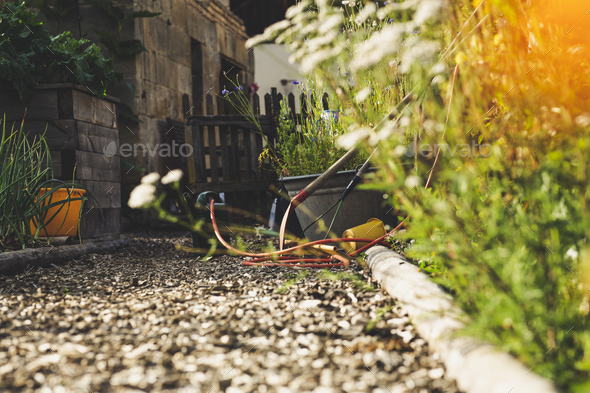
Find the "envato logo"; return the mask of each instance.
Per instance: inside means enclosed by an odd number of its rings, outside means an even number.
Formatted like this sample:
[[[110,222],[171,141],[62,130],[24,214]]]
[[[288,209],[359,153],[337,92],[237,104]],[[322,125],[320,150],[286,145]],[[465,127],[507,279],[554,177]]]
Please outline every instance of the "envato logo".
[[[443,157],[447,157],[447,155],[452,158],[458,155],[463,158],[467,157],[484,158],[490,157],[492,154],[492,146],[486,143],[482,144],[477,144],[473,140],[471,145],[467,144],[463,144],[455,145],[452,149],[448,143],[444,144],[422,144],[417,147],[416,142],[411,142],[407,147],[404,153],[407,157],[413,157],[417,155],[427,158],[432,158],[437,153],[439,148]]]
[[[146,157],[148,154],[151,158],[157,155],[164,158],[173,157],[190,157],[193,153],[193,147],[188,144],[177,144],[174,140],[171,144],[156,144],[152,149],[152,146],[148,144],[139,143],[131,145],[132,144],[127,143],[120,145],[118,149],[115,142],[111,142],[103,148],[103,152],[106,157],[112,157],[118,154],[122,157],[136,157],[141,156]]]

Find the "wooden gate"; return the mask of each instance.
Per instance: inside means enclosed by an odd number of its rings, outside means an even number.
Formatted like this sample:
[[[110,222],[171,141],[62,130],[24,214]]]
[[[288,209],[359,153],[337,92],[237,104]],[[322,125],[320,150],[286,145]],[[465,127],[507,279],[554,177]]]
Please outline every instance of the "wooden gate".
[[[267,114],[257,116],[262,129],[260,130],[246,118],[238,114],[228,101],[217,95],[208,94],[205,101],[211,104],[216,100],[218,115],[203,115],[186,117],[185,141],[193,147],[193,153],[188,159],[189,189],[195,196],[202,192],[209,191],[224,192],[227,205],[268,218],[272,201],[275,195],[271,190],[277,181],[261,178],[258,168],[258,159],[266,143],[276,148],[278,119],[280,111],[280,103],[283,99],[283,95],[277,92],[277,88],[272,88],[270,93],[264,96],[264,107]],[[299,124],[306,119],[306,100],[301,96],[301,115],[295,112],[295,94],[289,93],[286,98],[295,122]],[[254,94],[251,99],[254,113],[260,113],[260,100],[258,94]],[[234,215],[230,220],[241,224],[253,222]],[[327,94],[321,98],[327,110]]]
[[[258,170],[258,158],[263,149],[263,138],[261,132],[245,118],[239,115],[216,115],[214,116],[192,116],[187,119],[188,126],[187,141],[194,149],[188,163],[190,187],[191,192],[197,195],[202,192],[213,191],[224,193],[227,205],[267,217],[272,194],[269,193],[270,182],[260,177]],[[259,116],[259,121],[266,139],[274,145],[274,130],[271,116]],[[239,215],[234,215],[232,222],[244,223],[252,221],[245,220]]]

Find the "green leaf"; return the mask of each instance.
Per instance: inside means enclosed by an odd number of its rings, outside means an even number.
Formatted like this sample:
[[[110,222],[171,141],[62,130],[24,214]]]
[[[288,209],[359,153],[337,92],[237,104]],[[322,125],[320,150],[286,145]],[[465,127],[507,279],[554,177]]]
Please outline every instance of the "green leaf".
[[[132,40],[128,40],[119,42],[119,50],[118,54],[123,55],[129,56],[144,52],[147,52],[147,50],[143,44],[138,40],[134,39]]]
[[[131,162],[121,159],[121,165],[124,167],[135,170],[142,172],[147,170],[143,168],[136,165]]]
[[[118,115],[122,117],[132,121],[136,123],[142,123],[142,122],[127,104],[123,103],[121,103],[117,105],[117,111]]]
[[[130,91],[134,94],[135,93],[135,89],[134,85],[130,82],[126,80],[125,81],[125,82]]]
[[[105,31],[93,30],[100,36],[100,41],[112,54],[117,55],[120,53],[119,41],[116,35]]]

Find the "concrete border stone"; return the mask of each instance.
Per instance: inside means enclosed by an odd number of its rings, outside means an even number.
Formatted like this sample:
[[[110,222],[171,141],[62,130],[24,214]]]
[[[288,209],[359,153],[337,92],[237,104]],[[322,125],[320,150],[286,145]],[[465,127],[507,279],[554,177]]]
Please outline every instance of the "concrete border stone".
[[[498,350],[493,346],[468,337],[457,337],[456,333],[462,328],[466,317],[454,303],[452,297],[409,262],[393,251],[383,246],[374,246],[366,251],[368,265],[372,272],[372,276],[390,295],[398,300],[407,312],[416,330],[424,340],[428,342],[431,351],[437,352],[441,356],[446,368],[447,376],[456,380],[459,388],[466,393],[554,393],[559,392],[552,382],[536,374],[512,356]]]
[[[24,269],[28,266],[34,267],[39,266],[46,266],[55,263],[65,262],[88,254],[113,252],[133,241],[129,239],[122,239],[120,240],[108,241],[104,242],[54,247],[33,248],[10,252],[0,253],[0,274],[12,273]]]

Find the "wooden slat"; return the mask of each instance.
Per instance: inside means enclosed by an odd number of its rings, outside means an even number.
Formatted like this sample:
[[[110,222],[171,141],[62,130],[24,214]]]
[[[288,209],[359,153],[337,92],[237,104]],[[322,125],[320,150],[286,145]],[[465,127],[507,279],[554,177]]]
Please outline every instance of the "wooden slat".
[[[81,215],[80,229],[82,238],[94,238],[114,234],[119,234],[120,232],[121,209],[101,209],[94,208],[90,210],[83,209]]]
[[[31,137],[42,135],[46,129],[45,138],[51,150],[61,150],[74,149],[104,154],[106,147],[113,143],[113,150],[108,152],[119,156],[119,134],[117,129],[106,127],[85,122],[68,119],[69,120],[35,121],[26,121],[23,130]]]
[[[221,156],[223,175],[223,181],[230,181],[230,166],[228,145],[227,141],[228,133],[228,126],[220,126],[219,129],[220,142],[221,152]]]
[[[289,108],[290,108],[292,120],[297,124],[296,122],[297,120],[296,114],[295,97],[293,93],[289,93],[287,97],[288,103]]]
[[[253,179],[252,172],[252,161],[253,155],[251,139],[251,133],[247,130],[242,130],[243,134],[244,147],[246,163],[245,167],[246,171],[246,178],[249,182]]]
[[[20,122],[23,118],[26,108],[26,120],[55,120],[59,119],[57,91],[47,90],[40,90],[34,92],[30,100],[25,103],[21,102],[17,95],[11,92],[0,92],[0,116],[3,120],[5,114],[7,121],[19,121],[15,127],[20,127]]]
[[[53,90],[70,89],[82,91],[82,92],[95,94],[94,92],[90,92],[88,88],[84,86],[78,84],[70,83],[54,83],[52,84],[44,84],[35,86],[34,90]],[[108,95],[106,95],[101,98],[110,102],[121,103],[121,99]]]
[[[277,94],[277,88],[272,87],[274,88],[271,88],[271,95],[272,109],[272,113],[271,113],[275,118],[279,115],[280,109],[280,105]]]
[[[238,129],[234,126],[230,126],[231,138],[231,147],[233,162],[231,179],[237,181],[241,180],[240,166],[239,151],[239,142]]]
[[[241,128],[257,129],[255,125],[246,120],[231,120],[225,119],[221,116],[210,116],[206,119],[193,119],[190,124],[198,124],[202,126],[226,126],[230,124],[235,125]]]
[[[265,109],[265,115],[270,116],[272,116],[272,100],[271,95],[267,93],[264,97]]]
[[[185,137],[186,143],[190,145],[193,149],[192,154],[187,158],[188,174],[188,179],[190,183],[197,182],[197,175],[196,171],[197,163],[195,151],[195,146],[193,138],[193,129],[194,125],[189,126],[185,127]]]
[[[222,104],[223,106],[223,113],[228,115],[235,114],[235,112],[234,108],[230,102],[229,100],[223,100]],[[232,99],[234,98],[229,98]]]
[[[252,97],[252,105],[253,113],[256,115],[260,115],[260,99],[258,94],[257,93],[253,93],[255,94]]]
[[[216,183],[219,181],[218,176],[218,159],[216,142],[215,127],[213,126],[208,126],[208,141],[210,162],[211,174],[211,182]]]
[[[193,123],[191,128],[193,148],[194,147],[192,164],[195,170],[195,182],[206,182],[205,173],[205,153],[203,137],[202,132],[202,127],[195,123]]]

